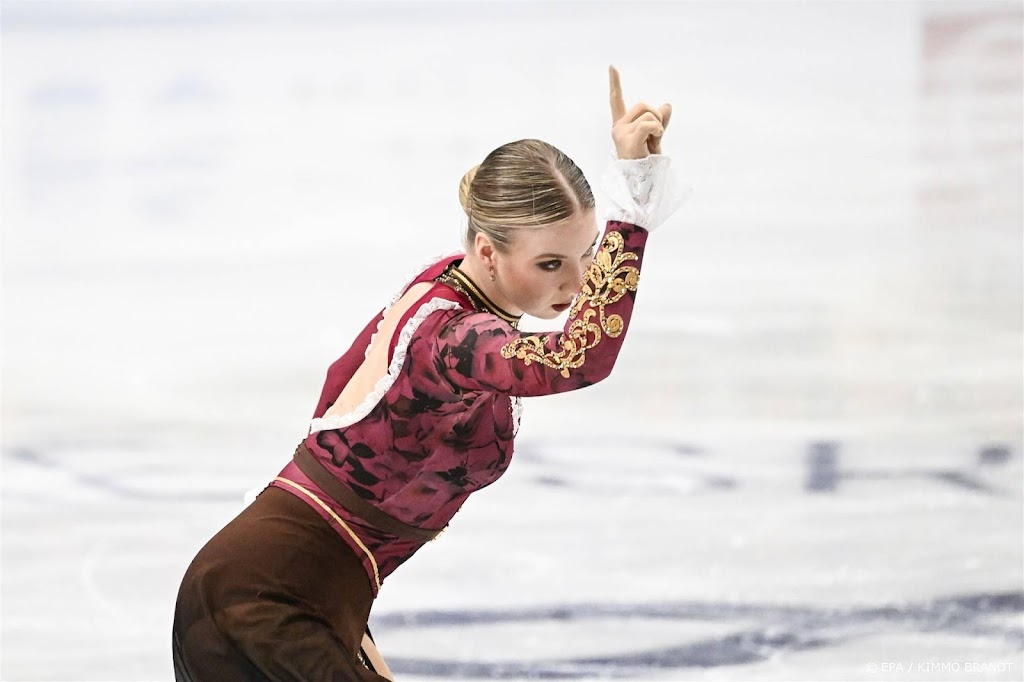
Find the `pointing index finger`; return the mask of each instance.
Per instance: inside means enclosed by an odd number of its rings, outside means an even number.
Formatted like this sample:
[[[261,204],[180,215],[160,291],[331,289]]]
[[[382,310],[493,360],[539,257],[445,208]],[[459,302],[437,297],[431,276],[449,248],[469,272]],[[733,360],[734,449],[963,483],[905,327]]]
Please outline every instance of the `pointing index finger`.
[[[615,67],[610,65],[609,70],[610,98],[610,102],[613,124],[620,120],[626,113],[625,103],[623,98],[619,74]]]

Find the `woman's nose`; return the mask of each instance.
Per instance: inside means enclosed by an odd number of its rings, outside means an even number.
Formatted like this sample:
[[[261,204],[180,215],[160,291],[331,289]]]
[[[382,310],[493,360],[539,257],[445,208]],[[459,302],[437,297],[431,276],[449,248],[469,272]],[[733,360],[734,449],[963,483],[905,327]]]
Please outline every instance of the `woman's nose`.
[[[567,268],[568,272],[567,279],[563,284],[563,288],[576,292],[579,288],[582,282],[583,276],[585,269],[582,263],[576,263],[572,268]]]

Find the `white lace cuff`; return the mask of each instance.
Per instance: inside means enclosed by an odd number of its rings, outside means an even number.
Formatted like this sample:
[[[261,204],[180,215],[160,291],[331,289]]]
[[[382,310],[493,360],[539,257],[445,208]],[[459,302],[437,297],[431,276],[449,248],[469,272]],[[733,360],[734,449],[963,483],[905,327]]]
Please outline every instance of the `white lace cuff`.
[[[611,204],[606,219],[631,223],[652,231],[667,220],[685,201],[692,193],[692,188],[684,184],[672,170],[670,156],[652,154],[642,159],[617,159],[602,176],[602,188]]]

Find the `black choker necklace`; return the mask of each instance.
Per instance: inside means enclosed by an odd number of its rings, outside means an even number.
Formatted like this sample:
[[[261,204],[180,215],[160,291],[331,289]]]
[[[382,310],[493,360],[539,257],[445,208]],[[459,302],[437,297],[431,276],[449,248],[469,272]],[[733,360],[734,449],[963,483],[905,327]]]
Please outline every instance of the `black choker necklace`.
[[[491,301],[475,283],[453,262],[447,266],[443,273],[437,277],[435,281],[445,283],[466,296],[471,302],[476,310],[489,312],[497,316],[514,328],[518,328],[521,316],[515,316],[507,312]]]

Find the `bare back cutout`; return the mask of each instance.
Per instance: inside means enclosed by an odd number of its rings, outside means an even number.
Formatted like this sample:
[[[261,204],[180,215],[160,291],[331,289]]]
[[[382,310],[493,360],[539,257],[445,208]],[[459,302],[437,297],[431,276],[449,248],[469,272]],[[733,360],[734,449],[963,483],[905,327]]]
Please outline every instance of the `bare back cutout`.
[[[388,351],[398,324],[408,309],[433,287],[434,282],[421,282],[409,288],[403,296],[393,305],[384,318],[372,343],[369,352],[363,362],[348,382],[335,402],[326,412],[324,417],[347,414],[359,406],[375,387],[379,380],[388,373]]]

